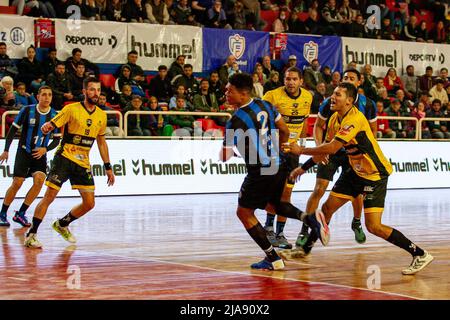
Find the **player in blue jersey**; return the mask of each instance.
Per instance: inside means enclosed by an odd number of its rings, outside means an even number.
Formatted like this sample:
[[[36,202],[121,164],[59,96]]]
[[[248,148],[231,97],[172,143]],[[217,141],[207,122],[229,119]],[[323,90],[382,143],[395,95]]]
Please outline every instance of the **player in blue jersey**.
[[[265,259],[250,266],[255,269],[278,270],[284,268],[284,263],[267,238],[265,229],[259,222],[254,213],[256,209],[270,209],[282,216],[304,221],[313,231],[325,246],[329,240],[328,226],[324,223],[323,214],[319,211],[308,216],[290,203],[281,201],[281,197],[289,171],[284,155],[280,153],[279,143],[288,143],[289,131],[282,117],[270,103],[259,99],[252,99],[250,95],[253,87],[252,77],[248,74],[242,73],[230,77],[226,92],[227,103],[239,108],[227,123],[225,136],[220,156],[221,160],[226,161],[236,155],[234,147],[244,160],[247,168],[247,175],[241,187],[238,202],[237,215],[247,231],[253,239],[266,254]]]
[[[59,132],[53,133],[53,140],[50,144],[50,135],[44,135],[41,130],[41,126],[56,115],[56,111],[50,107],[52,99],[52,91],[50,87],[46,86],[42,86],[39,90],[37,97],[38,99],[38,104],[23,107],[14,121],[5,140],[4,152],[0,156],[0,164],[8,160],[9,153],[9,149],[17,131],[21,129],[20,138],[14,164],[13,181],[6,193],[0,214],[0,226],[9,226],[10,224],[7,219],[7,210],[27,177],[33,177],[33,184],[26,196],[23,203],[20,208],[13,217],[13,221],[18,223],[24,227],[31,226],[25,215],[26,211],[38,195],[42,187],[46,177],[47,161],[46,153],[58,146],[60,138]]]
[[[327,162],[318,164],[316,183],[313,192],[307,202],[306,212],[314,212],[318,206],[320,200],[324,194],[328,186],[329,182],[333,180],[334,175],[339,167],[342,167],[342,172],[349,168],[348,157],[345,150],[340,150],[335,154],[330,156]],[[328,97],[320,106],[318,116],[314,126],[314,139],[317,147],[324,143],[325,134],[329,119],[334,112],[331,109],[331,101]],[[370,99],[362,95],[358,94],[354,103],[364,115],[368,121],[372,132],[376,138],[377,124],[377,111],[375,103]],[[351,227],[355,235],[355,240],[359,243],[363,243],[367,240],[362,228],[360,219],[363,206],[363,199],[360,195],[352,201],[354,216]],[[344,72],[343,82],[352,84],[357,88],[361,85],[361,74],[356,70],[350,69]],[[308,235],[308,227],[304,224],[296,242],[296,247],[301,247],[306,243]]]

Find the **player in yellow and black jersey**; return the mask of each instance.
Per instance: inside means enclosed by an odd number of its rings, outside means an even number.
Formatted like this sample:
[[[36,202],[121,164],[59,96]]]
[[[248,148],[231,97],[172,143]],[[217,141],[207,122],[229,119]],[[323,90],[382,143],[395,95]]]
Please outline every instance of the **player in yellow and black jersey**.
[[[101,157],[104,162],[105,170],[108,178],[107,182],[109,186],[113,186],[115,178],[111,167],[108,148],[105,138],[105,133],[107,121],[106,113],[97,106],[100,93],[100,81],[95,78],[87,78],[83,84],[84,101],[71,104],[64,107],[59,114],[43,125],[41,129],[44,134],[48,134],[56,128],[63,128],[63,136],[62,141],[55,155],[46,183],[48,188],[43,198],[36,207],[31,228],[26,237],[24,245],[33,248],[42,248],[41,244],[36,237],[37,230],[45,215],[49,206],[55,199],[62,185],[69,179],[73,189],[77,189],[81,195],[82,203],[76,206],[63,218],[55,221],[52,226],[55,231],[62,235],[65,240],[74,243],[75,239],[68,228],[70,223],[84,215],[93,208],[95,203],[94,192],[94,182],[91,172],[89,158],[89,152],[96,139]]]
[[[299,139],[306,137],[306,120],[309,116],[313,97],[309,91],[301,87],[303,83],[303,79],[301,71],[297,67],[292,67],[286,70],[284,81],[285,85],[276,89],[269,91],[263,96],[263,100],[267,101],[274,105],[282,116],[290,132],[289,143],[297,143]],[[268,211],[265,226],[268,238],[272,245],[278,247],[285,249],[289,249],[293,247],[287,240],[283,232],[286,221],[285,217],[277,215],[276,233],[273,227],[275,216],[275,212]],[[286,182],[282,197],[283,201],[290,202],[292,190],[295,182],[288,179]],[[287,158],[289,170],[295,169],[299,163],[299,156],[289,154]]]
[[[346,203],[361,195],[364,195],[364,210],[366,226],[369,232],[388,241],[397,246],[409,252],[413,258],[411,265],[401,272],[406,275],[412,275],[426,267],[433,260],[433,256],[413,243],[400,232],[381,223],[387,189],[388,178],[392,171],[392,166],[381,150],[364,115],[353,104],[356,97],[356,87],[349,83],[341,83],[335,90],[331,98],[331,108],[335,113],[331,116],[327,134],[328,137],[333,137],[330,141],[314,148],[303,148],[294,143],[289,146],[288,151],[298,155],[302,154],[316,156],[334,154],[344,146],[349,158],[350,168],[339,177],[322,209],[328,223],[335,212]],[[310,236],[302,247],[304,254],[308,254],[317,239],[316,235]],[[295,180],[295,174],[291,174],[291,178]]]

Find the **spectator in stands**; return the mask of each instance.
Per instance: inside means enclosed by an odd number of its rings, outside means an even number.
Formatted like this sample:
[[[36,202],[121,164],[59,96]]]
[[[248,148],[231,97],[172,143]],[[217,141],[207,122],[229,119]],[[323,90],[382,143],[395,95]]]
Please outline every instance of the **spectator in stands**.
[[[97,65],[93,63],[92,63],[86,59],[82,58],[82,50],[78,48],[74,48],[72,51],[72,56],[67,59],[66,62],[66,71],[70,74],[75,74],[76,72],[77,67],[78,63],[82,62],[85,66],[87,75],[88,74],[94,74],[98,79],[99,73],[99,69]]]
[[[125,3],[122,14],[124,18],[125,17],[127,22],[142,23],[148,23],[150,22],[147,16],[147,12],[142,4],[142,0],[127,0],[129,1]]]
[[[309,15],[307,19],[305,21],[305,25],[306,33],[309,34],[322,34],[324,29],[321,25],[320,22],[320,18],[317,9],[313,9],[309,11]]]
[[[449,2],[448,0],[428,0],[428,9],[432,11],[434,14],[434,21],[436,22],[441,20],[444,21],[447,17]]]
[[[253,83],[253,88],[251,93],[251,97],[262,98],[264,94],[264,90],[262,85],[260,81],[260,77],[259,77],[258,73],[254,72],[252,75]]]
[[[324,81],[326,85],[330,83],[331,83],[332,79],[332,72],[330,67],[328,66],[324,66],[321,71]]]
[[[391,20],[389,18],[385,17],[383,20],[383,24],[382,25],[381,30],[377,38],[379,39],[390,40],[395,40],[394,31],[391,24]]]
[[[445,105],[449,102],[447,93],[444,87],[444,82],[441,78],[437,78],[435,81],[435,85],[430,89],[429,93],[433,101],[438,100],[443,104]]]
[[[127,64],[121,66],[120,72],[115,82],[114,88],[116,93],[121,94],[121,88],[126,84],[130,85],[130,86],[134,85],[138,85],[137,84],[135,80],[131,78],[131,67]]]
[[[342,35],[342,31],[344,20],[340,14],[336,6],[336,0],[328,0],[321,12],[326,25],[329,27],[326,33],[324,34],[331,35]]]
[[[191,6],[192,6],[193,12],[195,15],[195,20],[204,25],[207,18],[207,11],[211,8],[213,7],[214,1],[215,0],[193,0]]]
[[[260,63],[257,63],[255,64],[254,73],[256,73],[258,76],[259,81],[263,87],[267,80],[268,79],[265,74],[264,74],[262,65]]]
[[[177,5],[173,10],[173,14],[174,20],[177,24],[182,25],[188,24],[188,17],[193,15],[191,6],[189,5],[188,0],[179,0]]]
[[[151,136],[151,117],[147,114],[134,114],[128,115],[127,124],[128,124],[127,133],[130,136]],[[129,111],[151,111],[143,105],[142,97],[138,95],[132,95],[131,102],[123,111],[125,115]]]
[[[69,74],[70,84],[71,82],[72,93],[74,97],[73,99],[76,101],[82,101],[84,100],[84,96],[82,91],[83,89],[83,83],[86,77],[85,74],[85,68],[84,64],[81,62],[77,64],[77,70],[75,74]]]
[[[348,67],[344,69],[346,70],[357,70],[357,62],[353,60],[349,62],[347,66]]]
[[[199,83],[198,82],[193,75],[193,66],[190,64],[185,64],[183,67],[183,74],[179,75],[172,79],[172,84],[175,88],[179,86],[178,85],[182,84],[185,88],[186,92],[185,97],[188,101],[192,103],[193,96],[198,92]]]
[[[385,77],[384,78],[384,85],[388,91],[388,95],[394,96],[399,88],[403,90],[404,88],[403,84],[400,78],[397,74],[395,68],[389,68],[387,73]]]
[[[365,94],[366,92],[366,96],[373,100],[377,100],[376,84],[377,78],[373,75],[372,74],[372,67],[370,64],[366,64],[363,69],[363,71],[362,75],[364,76],[364,80],[362,83],[362,89],[363,87]]]
[[[100,20],[104,20],[103,21],[107,20],[106,17],[107,2],[109,2],[106,0],[95,0],[96,5],[99,11]]]
[[[219,0],[215,0],[214,5],[210,8],[208,9],[207,13],[206,26],[212,28],[232,29],[231,28],[231,27],[228,23],[226,14],[223,8],[222,7],[222,2]]]
[[[447,39],[444,22],[439,20],[435,27],[431,32],[430,37],[430,39],[432,39],[434,43],[447,43]]]
[[[387,113],[387,111],[391,106],[391,99],[389,99],[388,93],[386,88],[385,87],[379,88],[378,95],[379,93],[377,101],[378,100],[382,100],[384,105],[384,109],[385,109]]]
[[[281,78],[284,79],[284,75],[287,69],[291,67],[297,67],[297,57],[295,55],[291,55],[288,57],[288,61],[287,63],[284,67],[283,69]]]
[[[416,41],[419,42],[429,42],[430,39],[429,34],[427,29],[427,25],[425,20],[422,20],[417,28],[417,36]]]
[[[340,84],[341,80],[341,75],[339,71],[336,71],[332,73],[332,79],[331,83],[327,84],[326,87],[326,97],[327,97],[331,96],[337,86]]]
[[[185,89],[184,85],[178,85],[175,91],[175,92],[174,96],[170,99],[169,104],[169,109],[172,110],[175,108],[176,108],[177,101],[177,97],[181,96],[185,97],[186,90]],[[183,108],[187,110],[193,110],[193,108],[190,102],[185,100],[184,98],[184,102],[185,104]]]
[[[48,52],[47,57],[41,64],[43,71],[44,75],[44,79],[46,79],[48,75],[54,71],[56,66],[56,63],[60,61],[57,58],[57,53],[56,48],[50,48]]]
[[[350,36],[353,37],[358,38],[362,38],[366,37],[365,25],[363,17],[361,14],[358,14],[355,19],[352,23],[351,25],[351,29]]]
[[[427,66],[426,69],[425,74],[419,77],[419,89],[423,91],[427,91],[427,92],[432,88],[433,84],[433,69],[431,66]]]
[[[27,92],[26,91],[26,87],[25,83],[21,82],[19,82],[16,87],[15,96],[15,102],[17,109],[21,109],[24,105],[25,106],[33,104],[36,104],[37,102],[36,98],[31,94]]]
[[[219,78],[219,75],[217,71],[213,71],[210,73],[209,82],[209,92],[214,93],[219,104],[219,106],[225,103],[226,98],[225,97],[224,91],[224,87]]]
[[[381,97],[380,91],[382,90],[386,90],[387,93],[387,91],[386,87],[384,85],[384,78],[380,77],[378,77],[376,81],[376,88],[377,96],[380,97]],[[385,108],[386,110],[386,105]],[[377,100],[376,98],[375,100]]]
[[[346,36],[350,36],[351,35],[352,27],[352,23],[355,19],[355,14],[354,10],[350,7],[350,0],[343,0],[342,3],[341,7],[339,9],[339,13],[342,18],[341,25],[342,23],[342,35]]]
[[[269,80],[264,84],[263,88],[263,92],[264,94],[269,91],[277,88],[283,86],[283,84],[280,80],[278,71],[272,70],[269,76]]]
[[[398,91],[397,89],[396,96],[394,97],[400,101],[401,105],[401,111],[404,113],[410,113],[411,111],[411,109],[410,109],[413,105],[414,103],[411,101],[407,99],[406,99],[404,90],[400,89]]]
[[[396,138],[412,138],[413,134],[406,129],[408,129],[407,122],[408,121],[402,120],[389,120],[389,126],[394,132],[395,130]],[[406,117],[410,116],[409,113],[403,113],[401,110],[401,104],[399,100],[395,98],[392,102],[390,107],[386,110],[386,114],[389,116],[396,117]]]
[[[260,2],[257,0],[241,0],[244,6],[248,11],[249,12],[252,19],[251,23],[256,30],[259,31],[263,29],[265,25],[265,23],[261,18],[261,12],[260,14],[261,9]]]
[[[183,73],[183,67],[185,63],[185,55],[178,55],[176,59],[171,65],[168,72],[169,79],[173,79],[174,78],[178,75],[182,75]]]
[[[4,77],[5,76],[9,76],[14,77],[17,75],[18,71],[12,59],[11,60],[7,54],[7,46],[5,42],[0,42],[0,79]]]
[[[404,26],[403,33],[403,40],[410,41],[416,41],[416,40],[418,36],[418,32],[417,17],[413,15],[412,17],[411,15],[409,22]]]
[[[417,78],[414,74],[414,66],[412,65],[408,65],[406,69],[406,74],[404,74],[401,78],[404,85],[404,87],[405,93],[408,98],[408,99],[413,100],[417,93]]]
[[[419,120],[425,117],[426,117],[425,107],[424,103],[419,101],[414,107],[413,111],[411,112],[411,116],[416,118]],[[424,122],[422,122],[422,134],[421,138],[424,139],[429,139],[431,138],[431,134],[427,124],[424,120]]]
[[[255,20],[254,17],[249,19],[247,18],[252,14],[248,12],[247,11],[241,1],[238,0],[234,2],[233,10],[229,13],[228,14],[228,20],[230,24],[233,29],[242,30],[250,30],[255,31],[255,29],[252,23],[251,22]]]
[[[195,117],[188,115],[169,115],[168,120],[169,124],[180,128],[174,131],[173,135],[178,135],[182,136],[189,135],[189,136],[193,134],[195,129],[197,135],[199,130],[201,136],[201,129],[196,126],[194,128]],[[177,96],[176,101],[176,106],[172,111],[189,111],[185,107],[186,105],[184,96]]]
[[[123,16],[123,4],[122,0],[108,0],[108,1],[105,13],[106,17],[107,20],[112,21],[121,22],[125,22],[127,18]]]
[[[319,82],[316,86],[316,87],[313,94],[313,100],[311,106],[311,113],[317,114],[320,106],[322,102],[326,99],[326,84],[323,82]]]
[[[272,26],[273,30],[271,31],[278,33],[285,33],[289,31],[288,21],[287,16],[287,10],[288,9],[284,8],[279,11],[279,15],[277,19],[274,21]]]
[[[14,120],[14,116],[7,116],[5,121],[6,122],[2,124],[2,115],[7,111],[13,110],[17,110],[15,96],[13,89],[14,81],[10,76],[6,76],[1,79],[0,84],[0,125],[2,125],[6,128],[6,131],[8,131]]]
[[[106,136],[120,136],[120,128],[119,121],[116,115],[112,114],[108,114],[107,117],[107,121]],[[99,108],[105,111],[114,111],[114,109],[110,108],[107,104],[107,98],[106,94],[103,92],[99,95],[98,104]]]
[[[156,97],[158,101],[168,103],[172,95],[172,87],[170,81],[168,77],[168,73],[167,66],[161,64],[158,68],[158,75],[151,79],[149,86],[149,91],[150,95]]]
[[[228,77],[231,78],[231,76],[235,74],[236,73],[242,73],[242,72],[239,68],[239,64],[236,62],[234,62],[232,66],[228,70]]]
[[[434,121],[427,121],[427,125],[431,133],[432,139],[450,139],[450,133],[448,132],[447,123],[444,121],[438,121],[432,120]],[[431,109],[426,113],[426,118],[444,118],[445,116],[444,110],[442,110],[442,105],[440,99],[434,99],[432,103]]]
[[[32,15],[37,16],[37,17],[42,16],[46,18],[54,18],[56,17],[56,13],[54,7],[53,7],[51,2],[47,1],[25,0],[13,0],[12,5],[17,7],[17,14],[19,15],[23,15],[23,13],[25,6],[32,9]]]
[[[122,112],[130,105],[132,98],[132,90],[131,85],[127,84],[124,84],[121,89],[121,93],[119,99],[119,105]]]
[[[66,19],[67,19],[69,15],[68,12],[70,10],[67,10],[70,5],[73,5],[72,1],[66,0],[56,0],[58,1],[54,1],[53,5],[55,9],[56,15],[57,18]]]
[[[19,74],[17,75],[16,80],[25,83],[27,87],[27,91],[31,93],[33,92],[37,93],[37,92],[43,81],[43,76],[44,76],[41,64],[36,58],[36,52],[34,46],[30,46],[27,50],[27,57],[25,57],[19,62],[18,67]]]
[[[145,3],[145,8],[147,16],[151,24],[160,24],[164,25],[173,24],[173,23],[174,22],[170,21],[170,17],[166,3],[161,0],[150,0]]]
[[[382,119],[378,118],[377,121],[377,138],[394,138],[396,137],[396,133],[389,126],[389,121],[386,119]],[[387,114],[384,110],[384,105],[382,100],[378,100],[376,104],[377,110],[377,117],[382,117],[387,116]]]
[[[209,92],[209,80],[205,78],[200,81],[200,88],[198,93],[194,95],[193,99],[193,103],[194,111],[211,112],[219,112],[219,106],[215,94]]]
[[[305,67],[304,73],[303,75],[305,88],[312,91],[316,91],[317,84],[321,82],[325,82],[323,76],[320,71],[320,64],[318,60],[319,59],[313,59],[310,64],[306,69]]]
[[[431,102],[430,97],[431,97],[428,91],[421,91],[419,97],[419,102],[421,102],[423,103],[425,107],[425,111],[428,111],[431,107]]]
[[[221,66],[218,70],[220,80],[224,85],[225,87],[228,82],[229,74],[229,68],[231,68],[236,61],[236,59],[234,55],[229,55],[231,56],[228,56],[225,64]]]
[[[168,117],[160,114],[161,115],[151,115],[150,121],[151,125],[151,136],[170,136],[173,130],[172,126],[167,127],[168,123]],[[162,108],[159,104],[157,98],[152,95],[149,99],[149,111],[167,111],[167,107]]]
[[[289,33],[300,34],[306,34],[307,32],[304,22],[301,21],[298,16],[298,12],[297,11],[293,11],[290,16],[288,20],[288,29]]]
[[[82,2],[81,6],[81,10],[82,18],[86,20],[93,21],[100,20],[100,10],[96,5],[96,4],[95,0],[87,0]]]
[[[267,55],[262,58],[262,62],[263,72],[266,76],[267,80],[268,78],[269,80],[270,74],[272,71],[277,71],[277,70],[273,64],[272,65],[270,56]]]
[[[443,81],[444,85],[444,87],[448,87],[447,86],[450,82],[448,76],[448,69],[445,67],[444,67],[440,69],[440,71],[439,75],[435,80],[435,84],[437,79],[441,79]]]
[[[73,101],[74,97],[72,93],[72,88],[68,74],[66,72],[66,68],[64,62],[58,62],[55,67],[55,71],[49,75],[45,84],[51,87],[53,96],[51,105],[54,109],[59,110],[63,109],[63,104],[68,101]]]

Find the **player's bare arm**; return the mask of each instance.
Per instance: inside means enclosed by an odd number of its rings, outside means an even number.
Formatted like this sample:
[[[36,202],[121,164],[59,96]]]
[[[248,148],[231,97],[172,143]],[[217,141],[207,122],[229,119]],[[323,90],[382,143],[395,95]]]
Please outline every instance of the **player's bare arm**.
[[[306,148],[302,147],[295,143],[291,143],[286,151],[297,155],[305,154],[303,155],[306,155],[318,156],[325,155],[334,154],[343,147],[343,143],[335,139],[334,138],[331,142],[322,144],[322,145],[312,148]]]
[[[107,145],[106,140],[104,135],[100,135],[98,136],[97,137],[97,143],[100,154],[105,166],[105,170],[108,178],[107,183],[108,187],[114,185],[115,179],[110,162],[108,146]]]

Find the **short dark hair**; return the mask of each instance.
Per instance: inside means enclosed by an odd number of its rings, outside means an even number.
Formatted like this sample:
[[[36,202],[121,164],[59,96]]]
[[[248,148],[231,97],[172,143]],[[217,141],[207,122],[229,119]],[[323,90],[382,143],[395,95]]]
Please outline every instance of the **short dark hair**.
[[[350,97],[355,101],[357,94],[357,89],[353,84],[344,82],[342,83],[340,83],[338,87],[345,89],[346,89],[346,93],[348,97]]]
[[[426,71],[431,70],[432,70],[434,69],[430,66],[427,66],[426,69]]]
[[[193,69],[193,66],[190,64],[184,64],[183,69],[189,68]]]
[[[166,67],[168,66],[162,65],[161,65],[158,67],[158,71],[165,70],[169,69]]]
[[[79,48],[74,48],[72,51],[72,56],[76,54],[78,52],[82,53],[82,50]]]
[[[442,103],[440,99],[435,99],[432,101],[432,105],[436,103],[440,103],[438,104],[442,105]]]
[[[246,91],[249,93],[252,91],[253,87],[253,80],[251,75],[247,73],[235,73],[229,78],[229,82],[231,86],[232,84],[237,89],[241,91]]]
[[[448,72],[448,69],[445,67],[444,67],[440,69],[440,72],[444,71],[444,70]]]
[[[100,96],[104,96],[107,97],[107,94],[106,93],[102,91],[100,94]]]
[[[358,80],[361,80],[361,74],[358,70],[354,69],[348,69],[346,70],[345,70],[343,74],[345,75],[345,73],[350,72],[355,73],[357,76]]]
[[[130,50],[132,51],[129,51],[127,55],[134,54],[138,55],[137,54],[139,53],[135,50]]]
[[[54,47],[50,48],[49,47],[48,53],[52,52],[56,52],[58,50]]]
[[[0,42],[0,46],[7,46],[5,42]]]
[[[47,85],[44,85],[40,87],[38,91],[38,94],[40,94],[42,90],[51,90],[52,92],[52,88],[51,87]]]
[[[99,79],[93,76],[91,76],[84,79],[83,84],[83,88],[86,89],[88,88],[89,83],[101,83]]]
[[[62,61],[57,61],[55,65],[55,67],[60,66],[58,65],[63,65],[65,68],[65,63]]]
[[[414,68],[414,66],[413,65],[409,65],[405,68],[407,69],[411,67]]]
[[[300,79],[304,78],[303,77],[302,71],[298,68],[294,66],[295,67],[288,67],[290,68],[286,69],[285,74],[289,72],[293,72],[297,73]]]
[[[181,99],[186,100],[185,96],[181,94],[180,94],[176,96],[176,100]]]
[[[205,78],[203,78],[202,80],[201,78],[200,84],[203,82],[208,82],[209,85],[209,79]]]
[[[82,61],[81,61],[77,63],[76,66],[77,68],[80,64],[81,65],[85,66],[85,63]]]
[[[16,84],[16,88],[18,88],[20,86],[25,86],[27,85],[23,82],[19,82]]]
[[[214,71],[210,72],[210,76],[213,74],[215,74],[219,75],[219,72],[216,70],[212,70]]]

